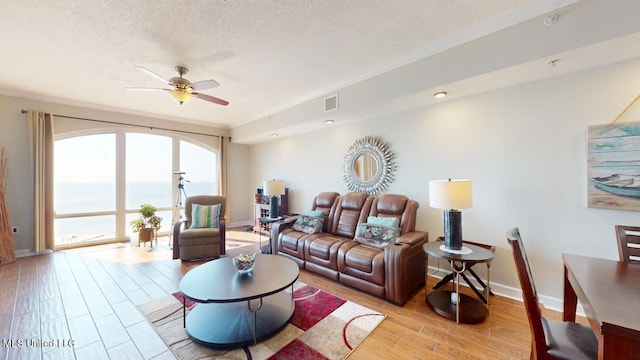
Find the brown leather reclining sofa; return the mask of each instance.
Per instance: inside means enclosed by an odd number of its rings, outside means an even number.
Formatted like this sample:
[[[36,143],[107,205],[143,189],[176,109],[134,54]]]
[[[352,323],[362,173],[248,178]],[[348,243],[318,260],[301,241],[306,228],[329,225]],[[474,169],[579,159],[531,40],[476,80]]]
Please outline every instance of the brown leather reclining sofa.
[[[324,212],[324,221],[322,231],[310,234],[302,231],[298,231],[293,228],[296,217],[290,218],[286,221],[274,224],[271,236],[273,253],[291,258],[302,268],[382,298],[397,305],[403,305],[415,290],[425,284],[425,254],[421,246],[428,241],[428,233],[415,230],[416,215],[419,204],[403,195],[385,194],[376,197],[361,193],[353,192],[343,195],[333,192],[323,192],[314,198],[312,209]],[[379,218],[394,217],[399,220],[400,235],[383,248],[356,241],[356,231],[359,223],[367,223],[369,215]]]

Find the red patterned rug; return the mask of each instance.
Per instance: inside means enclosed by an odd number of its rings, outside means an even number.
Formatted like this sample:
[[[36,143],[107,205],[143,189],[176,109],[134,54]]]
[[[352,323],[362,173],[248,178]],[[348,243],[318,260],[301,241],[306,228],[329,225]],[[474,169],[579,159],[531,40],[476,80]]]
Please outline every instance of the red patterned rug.
[[[194,359],[222,357],[226,359],[342,359],[349,355],[383,320],[385,315],[299,282],[294,285],[294,300],[296,306],[291,320],[287,327],[273,337],[255,345],[240,349],[230,350],[215,350],[204,347],[192,341],[183,327],[182,310],[182,295],[178,293],[148,302],[139,306],[156,331],[178,359]],[[191,309],[198,304],[187,300],[187,308]]]

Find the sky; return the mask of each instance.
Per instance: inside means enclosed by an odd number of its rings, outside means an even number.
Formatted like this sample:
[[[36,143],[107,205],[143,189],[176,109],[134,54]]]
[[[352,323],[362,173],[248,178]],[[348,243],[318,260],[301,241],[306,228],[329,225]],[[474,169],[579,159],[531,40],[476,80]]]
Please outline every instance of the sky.
[[[181,164],[180,169],[174,169],[171,163],[172,155],[172,138],[166,136],[137,133],[127,133],[126,138],[126,147],[127,151],[126,162],[127,181],[138,182],[170,182],[174,171],[181,171],[185,172],[184,178],[194,182],[209,181],[215,178],[215,154],[194,144],[184,141],[180,141],[181,153]],[[115,181],[116,159],[116,137],[114,133],[82,136],[55,141],[54,150],[54,174],[55,182],[96,182]],[[202,166],[209,161],[212,166]]]

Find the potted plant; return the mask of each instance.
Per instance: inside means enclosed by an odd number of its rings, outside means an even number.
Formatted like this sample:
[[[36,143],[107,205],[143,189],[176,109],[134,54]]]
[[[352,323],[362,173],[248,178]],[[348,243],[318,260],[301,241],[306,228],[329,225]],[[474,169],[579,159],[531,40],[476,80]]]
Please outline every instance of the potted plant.
[[[161,225],[162,218],[157,215],[156,216],[157,208],[150,204],[142,204],[138,212],[140,214],[139,218],[132,220],[130,224],[134,232],[138,232],[138,244],[151,241],[155,238],[157,242],[157,232]]]

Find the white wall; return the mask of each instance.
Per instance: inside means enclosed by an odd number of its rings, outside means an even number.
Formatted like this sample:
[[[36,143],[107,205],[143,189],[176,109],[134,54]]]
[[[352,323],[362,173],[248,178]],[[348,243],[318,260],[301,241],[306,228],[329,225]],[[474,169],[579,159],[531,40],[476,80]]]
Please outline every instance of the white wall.
[[[491,276],[494,283],[519,289],[512,257],[504,234],[512,226],[520,227],[539,291],[543,295],[558,299],[562,297],[562,252],[617,259],[617,249],[613,226],[617,224],[640,224],[640,212],[586,208],[586,134],[587,126],[610,123],[637,94],[640,81],[640,58],[627,62],[460,99],[451,99],[438,104],[405,112],[369,118],[343,125],[337,123],[323,130],[255,145],[250,147],[251,189],[267,178],[284,179],[290,190],[290,212],[303,212],[309,209],[313,196],[322,191],[348,192],[342,177],[343,158],[349,146],[358,138],[365,136],[381,136],[395,153],[398,167],[395,180],[387,192],[404,194],[420,202],[416,228],[429,232],[431,240],[442,234],[442,214],[428,206],[428,180],[465,177],[473,180],[474,208],[463,210],[464,239],[497,245]],[[640,111],[633,111],[622,121],[640,121]]]

